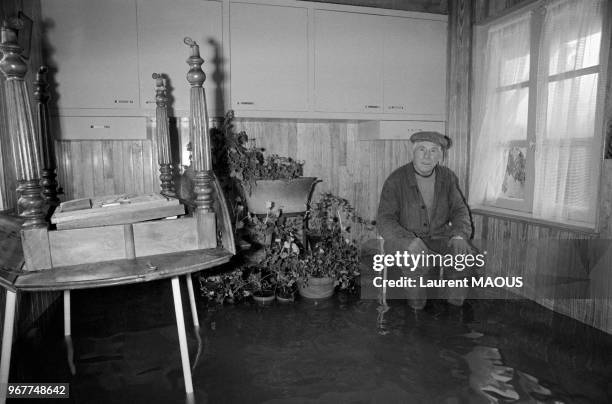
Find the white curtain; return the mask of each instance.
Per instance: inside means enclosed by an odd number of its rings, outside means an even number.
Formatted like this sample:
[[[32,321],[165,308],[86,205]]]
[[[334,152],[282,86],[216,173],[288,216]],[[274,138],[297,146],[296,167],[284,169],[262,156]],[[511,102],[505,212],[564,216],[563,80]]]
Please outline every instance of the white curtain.
[[[579,70],[600,65],[599,55],[601,42],[603,0],[565,0],[552,2],[547,6],[541,38],[538,78],[538,97],[536,134],[534,201],[533,214],[544,219],[581,222],[591,225],[595,224],[595,219],[601,155],[601,134],[596,132],[596,109],[600,76],[599,69]]]
[[[527,114],[528,88],[524,87],[509,89],[511,85],[528,81],[530,58],[530,16],[526,15],[518,19],[490,29],[487,34],[485,46],[480,48],[479,65],[481,69],[476,76],[474,97],[476,110],[474,114],[475,121],[473,127],[474,143],[469,193],[469,204],[474,205],[494,203],[502,192],[502,185],[505,174],[509,150],[507,145],[510,140],[527,139]]]
[[[602,92],[597,90],[600,79],[600,51],[604,0],[549,0],[543,8],[527,12],[513,20],[486,28],[486,33],[477,36],[476,43],[472,125],[473,143],[469,198],[470,205],[492,205],[501,206],[500,197],[509,198],[502,190],[510,151],[517,145],[525,150],[528,158],[524,188],[524,204],[518,208],[533,212],[534,217],[561,222],[579,222],[586,225],[594,225],[595,221],[601,154],[601,117],[595,116]],[[530,55],[535,54],[538,49],[537,72],[531,72],[537,79],[537,99],[535,108],[529,108]],[[542,28],[539,43],[531,44],[531,18]],[[535,125],[529,129],[535,132],[528,137],[528,111],[535,112]]]

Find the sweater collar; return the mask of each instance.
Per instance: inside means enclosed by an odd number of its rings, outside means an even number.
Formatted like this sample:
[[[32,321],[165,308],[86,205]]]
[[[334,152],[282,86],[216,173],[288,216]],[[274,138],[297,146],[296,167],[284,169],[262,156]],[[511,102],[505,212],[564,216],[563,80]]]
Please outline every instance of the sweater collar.
[[[406,167],[407,172],[406,173],[406,179],[408,183],[409,186],[418,186],[416,177],[417,175],[415,170],[414,165],[411,161]],[[436,182],[438,182],[439,174],[439,168],[437,164],[435,168],[434,168],[436,176]]]

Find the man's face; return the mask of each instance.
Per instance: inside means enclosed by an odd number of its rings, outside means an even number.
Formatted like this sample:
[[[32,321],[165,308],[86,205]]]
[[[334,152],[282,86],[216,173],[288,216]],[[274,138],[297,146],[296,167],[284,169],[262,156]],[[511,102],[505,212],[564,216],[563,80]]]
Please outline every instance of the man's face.
[[[418,173],[425,175],[430,174],[437,164],[442,160],[443,154],[441,146],[435,143],[427,141],[416,142],[413,149],[413,164]]]

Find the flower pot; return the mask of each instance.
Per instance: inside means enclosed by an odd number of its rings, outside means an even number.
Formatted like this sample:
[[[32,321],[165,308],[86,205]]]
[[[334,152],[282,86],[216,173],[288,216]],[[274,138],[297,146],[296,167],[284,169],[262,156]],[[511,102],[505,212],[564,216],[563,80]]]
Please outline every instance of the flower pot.
[[[262,304],[270,304],[275,298],[274,292],[272,291],[267,290],[263,291],[257,291],[252,294],[253,298],[257,303]]]
[[[305,212],[313,189],[317,181],[317,177],[301,177],[289,180],[257,180],[249,195],[248,188],[244,192],[248,209],[252,214],[265,214],[269,212],[269,203],[272,202],[273,208],[282,210],[284,214],[291,213]]]
[[[331,297],[334,293],[335,286],[334,283],[334,279],[330,277],[319,278],[313,277],[309,277],[307,282],[303,279],[298,280],[298,288],[300,296],[307,298],[314,299],[323,299]]]
[[[294,302],[295,298],[295,296],[293,293],[289,296],[282,296],[278,294],[276,296],[276,300],[281,303],[290,303]]]

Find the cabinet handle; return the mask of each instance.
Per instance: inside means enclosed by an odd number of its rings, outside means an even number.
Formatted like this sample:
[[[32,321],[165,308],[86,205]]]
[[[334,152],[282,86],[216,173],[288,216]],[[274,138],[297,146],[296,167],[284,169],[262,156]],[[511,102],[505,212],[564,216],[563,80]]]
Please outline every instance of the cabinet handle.
[[[132,100],[115,100],[114,103],[117,104],[132,104],[135,102]]]
[[[240,105],[253,105],[256,103],[249,101],[241,101],[243,102],[238,101],[237,104]]]
[[[146,103],[144,104],[154,104],[157,102],[155,101],[148,100],[144,102]]]
[[[110,129],[110,125],[90,125],[90,129]]]
[[[366,105],[365,108],[370,109],[377,109],[381,107],[377,105],[376,105]]]
[[[402,106],[389,106],[388,109],[398,109],[402,110],[405,108]]]

